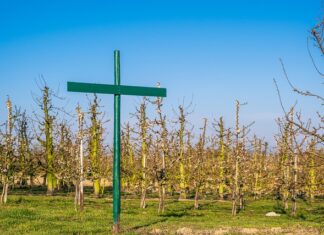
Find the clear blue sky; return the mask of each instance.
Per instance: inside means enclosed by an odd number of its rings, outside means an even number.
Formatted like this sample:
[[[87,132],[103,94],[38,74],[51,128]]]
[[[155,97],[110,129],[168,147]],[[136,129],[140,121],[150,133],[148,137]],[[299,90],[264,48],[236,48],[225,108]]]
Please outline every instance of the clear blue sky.
[[[167,1],[29,1],[1,1],[0,6],[0,121],[5,121],[5,98],[9,94],[14,103],[27,109],[29,113],[38,110],[30,93],[39,93],[36,82],[40,74],[44,76],[49,86],[55,89],[60,88],[60,95],[66,97],[66,101],[56,103],[65,106],[68,111],[73,112],[78,101],[87,108],[87,100],[84,94],[66,93],[66,81],[75,81],[105,83],[113,83],[113,49],[121,49],[121,84],[133,85],[154,86],[158,81],[169,90],[165,110],[172,117],[172,107],[176,108],[184,100],[186,104],[193,100],[194,112],[190,117],[191,123],[198,128],[204,117],[211,119],[224,116],[228,126],[234,123],[234,102],[236,98],[249,104],[242,109],[242,122],[248,123],[254,120],[253,132],[269,139],[277,130],[274,119],[282,114],[272,79],[277,77],[286,106],[294,103],[297,98],[289,89],[283,77],[278,58],[284,59],[290,77],[298,86],[321,92],[319,88],[320,80],[311,63],[307,50],[307,39],[309,31],[322,15],[322,5],[320,0],[311,0],[289,1],[283,0],[261,1]],[[134,97],[122,97],[122,120],[126,121],[141,99]],[[310,118],[319,106],[311,99],[298,99],[300,107]],[[112,96],[100,96],[108,117],[112,119]],[[313,46],[311,49],[319,63],[322,62]]]

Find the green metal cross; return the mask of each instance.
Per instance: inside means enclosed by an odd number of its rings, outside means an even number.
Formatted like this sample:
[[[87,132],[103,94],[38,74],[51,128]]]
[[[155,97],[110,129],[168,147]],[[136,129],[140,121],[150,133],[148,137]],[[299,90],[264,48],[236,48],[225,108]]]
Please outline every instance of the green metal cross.
[[[166,97],[166,88],[137,87],[139,86],[126,86],[120,85],[120,54],[119,50],[114,50],[114,85],[71,82],[67,82],[67,90],[73,92],[99,93],[106,94],[114,94],[114,149],[113,172],[113,232],[118,233],[120,229],[120,207],[121,203],[120,192],[120,96],[123,95],[149,96],[162,97]]]

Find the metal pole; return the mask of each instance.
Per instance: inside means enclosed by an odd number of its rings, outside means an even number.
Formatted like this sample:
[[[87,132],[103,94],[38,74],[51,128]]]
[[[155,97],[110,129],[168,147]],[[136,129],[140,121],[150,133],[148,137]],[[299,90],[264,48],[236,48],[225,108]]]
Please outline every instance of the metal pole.
[[[118,233],[120,229],[120,191],[120,95],[116,94],[114,96],[114,150],[113,173],[113,232]],[[120,85],[120,54],[119,50],[114,50],[114,85]]]

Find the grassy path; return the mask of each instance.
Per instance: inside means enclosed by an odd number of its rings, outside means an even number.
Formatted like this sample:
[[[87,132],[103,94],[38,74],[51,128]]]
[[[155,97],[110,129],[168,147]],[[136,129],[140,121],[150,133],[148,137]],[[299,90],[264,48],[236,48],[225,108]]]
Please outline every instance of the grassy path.
[[[289,232],[299,231],[303,234],[324,233],[324,201],[318,201],[312,205],[299,201],[299,211],[298,216],[294,218],[284,213],[279,217],[266,217],[265,214],[270,211],[282,212],[275,202],[270,200],[248,201],[246,209],[233,218],[231,214],[231,203],[218,201],[202,201],[200,210],[193,210],[193,201],[167,201],[166,212],[162,215],[157,215],[157,200],[149,200],[147,209],[139,209],[139,200],[123,200],[121,221],[124,234],[146,234],[150,233],[163,234],[176,234],[195,233],[218,234],[262,233],[266,231],[282,234]],[[11,195],[7,205],[0,206],[0,234],[110,234],[112,204],[110,199],[102,199],[86,198],[85,212],[75,212],[72,197],[60,196],[49,197],[43,196],[27,196]]]

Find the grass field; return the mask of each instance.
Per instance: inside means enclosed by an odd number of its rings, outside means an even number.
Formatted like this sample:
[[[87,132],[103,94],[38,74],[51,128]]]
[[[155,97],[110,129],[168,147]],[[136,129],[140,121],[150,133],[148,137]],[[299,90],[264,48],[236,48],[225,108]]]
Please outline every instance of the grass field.
[[[199,210],[193,210],[193,201],[184,201],[168,200],[165,213],[161,215],[156,214],[158,201],[153,199],[148,200],[148,205],[146,209],[139,209],[139,200],[135,199],[122,200],[122,209],[121,222],[123,234],[239,234],[262,234],[266,233],[285,234],[324,234],[324,201],[317,201],[311,205],[303,201],[299,201],[299,210],[297,218],[284,213],[279,217],[266,217],[265,214],[270,211],[282,212],[281,207],[273,200],[248,200],[246,209],[233,218],[231,214],[231,203],[227,201],[201,201],[201,206]],[[112,199],[104,198],[99,199],[87,197],[85,201],[85,209],[82,213],[74,211],[73,196],[62,196],[22,195],[10,195],[7,204],[0,206],[0,234],[111,234],[112,218]]]

